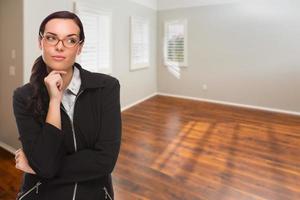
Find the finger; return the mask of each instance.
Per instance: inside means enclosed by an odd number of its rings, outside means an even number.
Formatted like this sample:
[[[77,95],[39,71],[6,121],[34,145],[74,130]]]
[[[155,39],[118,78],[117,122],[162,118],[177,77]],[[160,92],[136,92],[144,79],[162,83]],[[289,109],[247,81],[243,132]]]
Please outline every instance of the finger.
[[[22,165],[21,167],[20,164],[16,164],[15,167],[17,169],[23,171]]]
[[[22,153],[21,149],[19,152],[18,150],[15,154],[15,159],[17,156],[18,158],[21,153]]]
[[[55,71],[53,72],[52,72],[49,74],[44,78],[44,82],[52,80],[52,78],[57,77],[62,78],[62,76],[63,76],[68,72],[62,71]]]
[[[21,148],[17,150],[16,149],[15,154],[16,154],[22,150]]]
[[[17,153],[21,155],[25,153],[23,152],[25,151],[21,150]]]
[[[18,160],[15,165],[16,168],[19,169],[21,168],[20,163]]]
[[[61,81],[62,81],[62,77],[58,74],[56,74],[52,76],[47,78],[46,80],[45,78],[45,83],[49,85],[52,85],[58,87]]]
[[[58,71],[54,70],[50,72],[49,75],[52,75],[57,74],[64,75],[68,73],[65,71]]]
[[[56,86],[60,91],[62,87],[62,79],[61,78],[55,81],[56,84]]]
[[[63,80],[61,78],[59,81],[59,90],[61,91],[63,87]]]
[[[59,71],[60,75],[62,75],[62,76],[67,74],[67,72],[65,71]]]
[[[53,80],[53,84],[54,82],[56,86],[60,89],[61,88],[63,84],[63,80],[61,76],[57,74],[54,76],[53,77],[51,80],[51,83]]]
[[[49,82],[55,81],[63,78],[62,77],[60,74],[54,74],[48,77],[45,77],[45,79]]]
[[[52,70],[49,74],[63,73],[68,73],[66,71],[62,70]]]

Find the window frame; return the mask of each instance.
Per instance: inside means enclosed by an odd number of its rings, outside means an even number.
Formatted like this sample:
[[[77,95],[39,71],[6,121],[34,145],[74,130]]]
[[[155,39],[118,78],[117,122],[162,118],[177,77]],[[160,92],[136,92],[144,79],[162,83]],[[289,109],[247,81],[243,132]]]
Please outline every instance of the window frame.
[[[150,67],[150,27],[150,21],[148,18],[139,16],[131,16],[130,19],[130,70],[132,71],[146,68]],[[134,39],[135,25],[135,21],[142,21],[147,27],[147,41],[146,48],[148,48],[146,51],[148,52],[147,57],[147,62],[137,63],[134,61],[134,50],[133,52],[134,44]]]
[[[74,11],[79,17],[80,18],[82,14],[80,13],[88,13],[96,15],[99,17],[103,16],[105,17],[109,17],[109,21],[110,21],[108,33],[109,37],[108,43],[108,47],[109,59],[108,57],[109,66],[106,68],[101,68],[99,64],[101,60],[99,60],[101,56],[98,54],[102,53],[97,48],[97,62],[96,71],[90,70],[94,72],[108,74],[112,74],[113,64],[113,47],[112,22],[113,19],[111,10],[99,9],[92,7],[94,6],[88,3],[77,2],[75,3],[74,4]],[[83,52],[83,50],[80,55],[77,57],[80,64],[80,60]],[[101,41],[100,38],[97,42],[97,46],[101,46],[99,45]],[[97,23],[98,29],[97,31],[101,31],[101,27],[100,29],[98,24]],[[88,66],[82,66],[85,68],[89,70],[89,69]],[[84,50],[84,45],[83,48]]]
[[[164,57],[163,55],[164,61],[164,65],[167,66],[188,67],[188,58],[187,60],[188,54],[188,43],[187,45],[188,39],[188,23],[187,19],[179,19],[177,20],[168,20],[164,22],[164,38],[163,47]],[[184,57],[183,62],[178,62],[170,61],[168,58],[168,33],[169,35],[168,29],[170,25],[174,25],[175,24],[179,24],[184,26],[184,51],[183,55]]]

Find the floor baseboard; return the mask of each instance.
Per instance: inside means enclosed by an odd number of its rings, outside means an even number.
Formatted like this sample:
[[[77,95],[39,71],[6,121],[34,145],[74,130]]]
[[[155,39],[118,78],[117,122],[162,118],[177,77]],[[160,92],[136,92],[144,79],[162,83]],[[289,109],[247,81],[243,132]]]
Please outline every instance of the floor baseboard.
[[[16,149],[9,145],[1,141],[0,142],[0,147],[1,147],[7,151],[13,154],[15,154]]]
[[[121,110],[123,113],[123,111],[132,107],[150,98],[158,94],[156,92],[148,96],[133,103],[129,105],[122,108]]]
[[[157,95],[168,96],[172,97],[188,99],[193,100],[208,102],[213,103],[221,104],[225,105],[241,107],[255,109],[265,111],[280,113],[285,114],[300,116],[300,112],[291,111],[279,109],[265,107],[249,105],[236,103],[228,102],[224,101],[220,101],[216,100],[208,99],[193,97],[185,96],[181,95],[177,95],[166,93],[164,93],[158,92]]]

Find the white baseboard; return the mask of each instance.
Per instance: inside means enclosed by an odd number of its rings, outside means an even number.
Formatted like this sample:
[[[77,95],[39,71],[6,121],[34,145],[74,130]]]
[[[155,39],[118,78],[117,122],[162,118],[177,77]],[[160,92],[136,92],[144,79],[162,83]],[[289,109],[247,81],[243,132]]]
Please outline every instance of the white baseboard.
[[[158,94],[156,92],[148,96],[133,103],[129,105],[122,108],[121,107],[121,112],[122,112],[127,109],[129,109],[129,108],[134,106],[152,97]]]
[[[220,104],[233,106],[240,107],[255,109],[259,110],[268,111],[274,112],[287,114],[292,115],[300,116],[300,114],[299,112],[289,111],[287,110],[277,109],[265,107],[256,106],[243,104],[229,102],[223,101],[214,100],[210,99],[199,98],[186,96],[181,95],[177,95],[166,93],[159,92],[157,93],[158,95],[167,96],[181,98],[194,100],[207,102]]]
[[[0,142],[0,147],[1,147],[9,152],[13,154],[15,154],[16,149],[5,143],[1,141]]]

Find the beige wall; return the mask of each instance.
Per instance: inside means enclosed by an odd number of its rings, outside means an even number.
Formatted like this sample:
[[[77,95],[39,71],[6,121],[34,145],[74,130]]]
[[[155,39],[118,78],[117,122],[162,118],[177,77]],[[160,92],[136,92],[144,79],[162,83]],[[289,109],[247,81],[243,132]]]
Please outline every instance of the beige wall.
[[[22,41],[23,23],[22,13],[23,15],[22,6],[22,0],[0,0],[0,62],[0,115],[0,141],[4,142],[8,145],[16,148],[20,146],[18,139],[18,135],[14,119],[12,108],[12,93],[15,88],[22,83],[23,71],[23,48]],[[15,66],[15,76],[9,76],[9,66]],[[14,49],[16,53],[16,57],[14,60],[11,56],[11,51]]]
[[[299,57],[300,47],[300,5],[299,1],[293,0],[288,1],[282,0],[275,1],[250,1],[243,3],[235,3],[223,5],[213,5],[158,11],[158,27],[159,31],[158,38],[159,53],[158,62],[158,92],[171,94],[244,105],[284,111],[300,113],[300,94],[299,90],[300,82],[300,61]],[[163,24],[165,20],[173,20],[176,19],[188,19],[188,68],[179,68],[180,78],[176,77],[162,62],[163,30]],[[203,85],[207,85],[207,90],[203,90]]]

